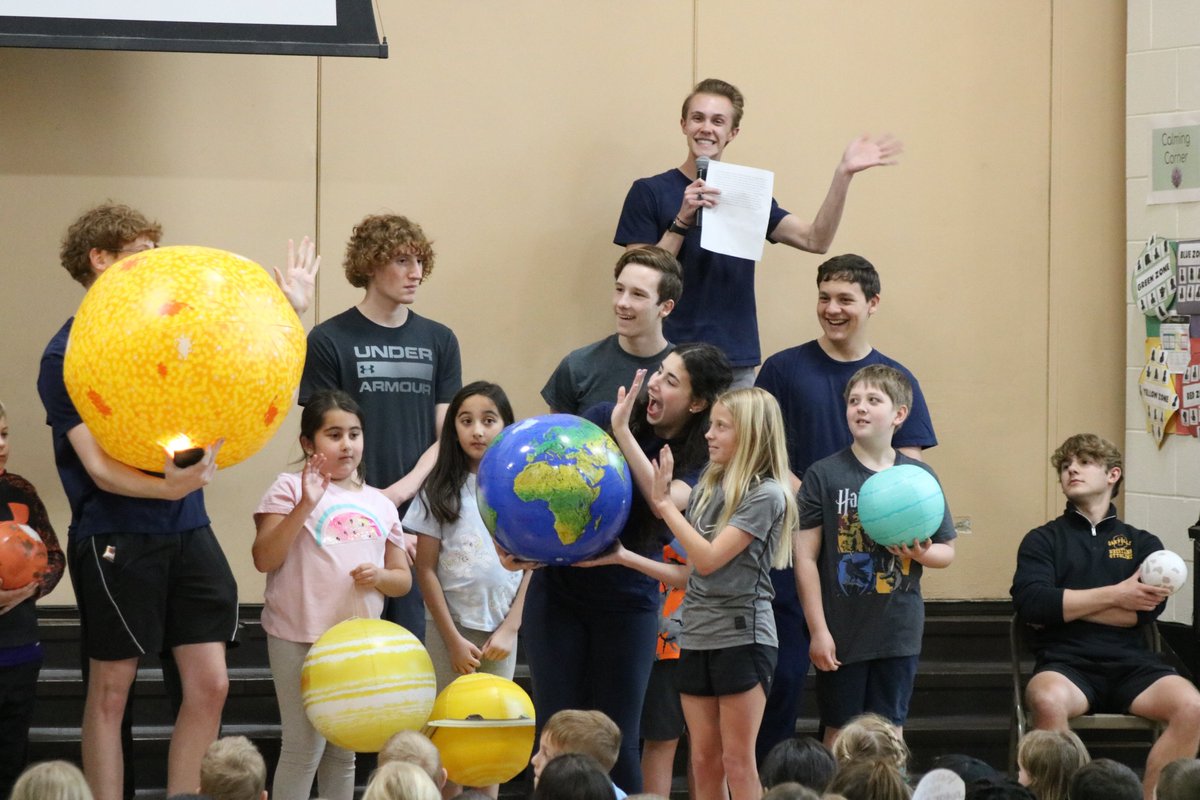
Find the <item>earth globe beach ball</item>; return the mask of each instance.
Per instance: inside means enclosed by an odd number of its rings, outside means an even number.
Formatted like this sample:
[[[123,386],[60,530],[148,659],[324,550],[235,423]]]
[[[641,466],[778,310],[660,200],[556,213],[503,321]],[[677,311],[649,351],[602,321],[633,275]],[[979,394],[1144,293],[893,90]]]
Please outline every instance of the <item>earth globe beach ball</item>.
[[[301,674],[302,700],[306,714],[316,730],[335,745],[357,752],[378,752],[392,735],[401,730],[419,730],[426,722],[435,700],[436,688],[432,661],[420,641],[406,629],[387,620],[354,618],[334,625],[313,644],[304,661]]]
[[[923,541],[937,531],[945,516],[945,500],[937,479],[922,467],[912,464],[901,464],[877,472],[864,482],[858,494],[858,517],[865,531],[875,543],[885,547]]]
[[[103,449],[116,460],[147,471],[162,472],[167,455],[205,448],[224,438],[218,465],[224,468],[250,457],[270,439],[294,404],[305,355],[306,339],[303,326],[281,290],[261,266],[233,253],[205,247],[171,246],[134,253],[105,269],[88,290],[71,327],[64,363],[64,380],[73,404]]]
[[[494,439],[480,462],[477,479],[477,497],[483,520],[499,546],[521,559],[553,565],[564,565],[596,556],[613,544],[627,521],[632,499],[632,483],[628,466],[616,443],[597,425],[574,415],[553,414],[529,418],[506,428]]]

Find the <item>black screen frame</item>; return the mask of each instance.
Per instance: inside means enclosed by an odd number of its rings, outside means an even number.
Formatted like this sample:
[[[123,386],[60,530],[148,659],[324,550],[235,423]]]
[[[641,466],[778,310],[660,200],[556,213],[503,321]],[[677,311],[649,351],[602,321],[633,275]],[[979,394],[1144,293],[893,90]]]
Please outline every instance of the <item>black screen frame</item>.
[[[278,25],[34,17],[24,17],[0,14],[0,47],[112,50],[388,58],[387,38],[380,39],[376,23],[373,0],[336,0],[337,26],[315,25]]]

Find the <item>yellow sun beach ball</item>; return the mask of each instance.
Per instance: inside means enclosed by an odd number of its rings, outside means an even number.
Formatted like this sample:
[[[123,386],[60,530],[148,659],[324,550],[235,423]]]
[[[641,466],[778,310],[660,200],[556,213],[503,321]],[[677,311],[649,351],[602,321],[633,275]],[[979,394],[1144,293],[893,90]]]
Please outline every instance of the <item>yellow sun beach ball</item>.
[[[328,740],[338,746],[358,752],[378,752],[392,735],[401,730],[418,730],[424,725],[434,704],[436,687],[432,662],[421,642],[403,627],[385,620],[355,618],[333,626],[312,645],[302,667],[301,686],[303,704],[310,722]]]
[[[528,694],[514,682],[495,675],[475,673],[458,677],[437,696],[425,732],[437,747],[449,779],[461,785],[477,787],[506,782],[521,773],[529,762],[533,749],[535,726],[534,706]]]
[[[132,254],[106,269],[88,290],[71,329],[64,364],[64,381],[76,409],[104,450],[119,461],[149,471],[162,471],[167,452],[207,446],[224,437],[218,461],[221,468],[235,464],[258,452],[280,426],[293,402],[305,359],[305,333],[299,318],[266,271],[254,262],[226,251],[196,246],[170,246]]]

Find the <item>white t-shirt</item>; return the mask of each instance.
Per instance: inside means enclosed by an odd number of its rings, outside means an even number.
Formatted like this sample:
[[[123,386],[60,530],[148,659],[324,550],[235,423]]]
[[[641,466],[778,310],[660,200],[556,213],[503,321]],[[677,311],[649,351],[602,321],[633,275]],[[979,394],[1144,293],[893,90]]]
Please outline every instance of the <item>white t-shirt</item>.
[[[425,492],[409,506],[404,518],[404,526],[411,532],[442,540],[436,573],[452,618],[462,628],[487,632],[495,631],[507,615],[520,584],[523,573],[509,571],[502,566],[496,553],[491,536],[484,524],[476,500],[476,476],[469,473],[460,493],[461,503],[459,519],[448,525],[442,525],[427,511]]]
[[[358,587],[348,573],[358,565],[369,562],[383,568],[387,541],[404,548],[403,533],[396,507],[379,490],[366,486],[358,490],[348,490],[331,483],[293,542],[281,566],[268,574],[261,623],[268,634],[287,641],[312,643],[335,624],[351,617],[379,618],[385,598],[377,589]],[[256,513],[289,514],[302,497],[301,475],[283,472],[263,496]]]

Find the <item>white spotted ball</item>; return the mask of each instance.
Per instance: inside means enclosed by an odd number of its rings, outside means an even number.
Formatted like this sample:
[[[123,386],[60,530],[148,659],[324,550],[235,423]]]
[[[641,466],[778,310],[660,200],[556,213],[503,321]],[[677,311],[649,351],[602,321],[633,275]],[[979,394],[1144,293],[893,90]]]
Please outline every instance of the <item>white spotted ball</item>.
[[[1151,586],[1166,588],[1173,594],[1187,581],[1188,571],[1185,561],[1177,554],[1168,550],[1159,550],[1148,555],[1141,565],[1140,572],[1140,579],[1142,583]]]

